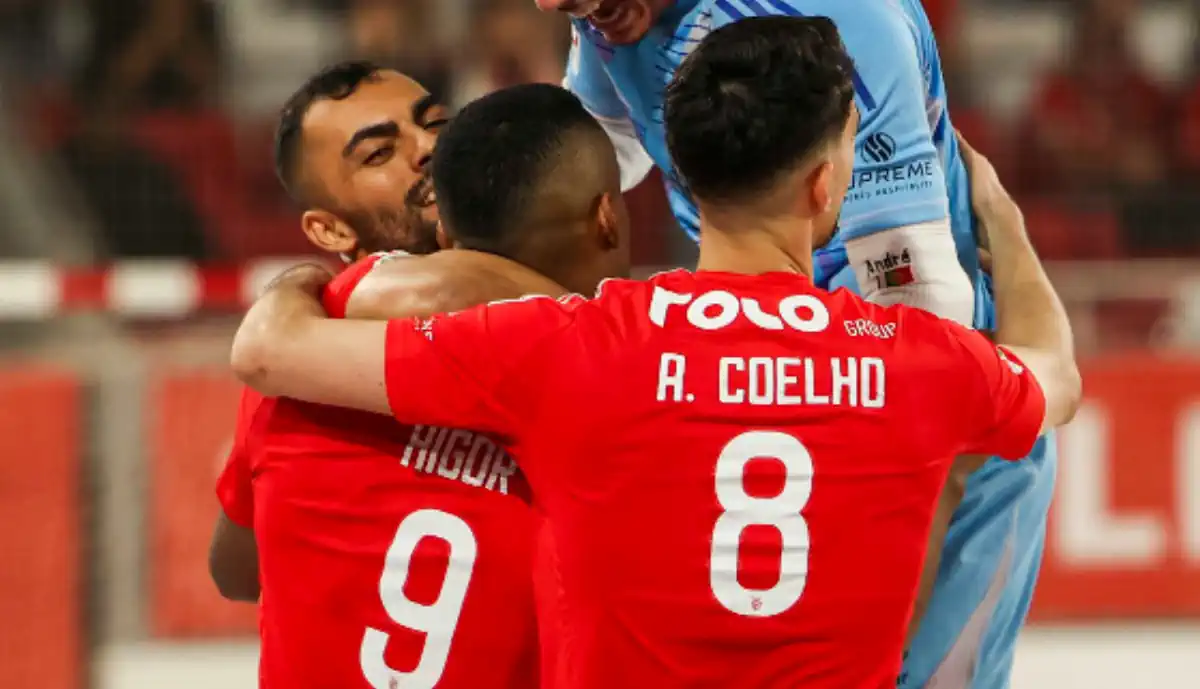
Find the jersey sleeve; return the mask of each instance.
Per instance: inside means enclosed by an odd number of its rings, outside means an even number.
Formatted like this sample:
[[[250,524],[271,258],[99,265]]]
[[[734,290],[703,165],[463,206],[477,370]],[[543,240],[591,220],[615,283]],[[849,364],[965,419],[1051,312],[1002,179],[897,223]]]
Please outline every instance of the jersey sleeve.
[[[628,114],[614,87],[594,46],[580,35],[573,21],[571,28],[571,44],[563,86],[577,96],[588,111],[594,116],[601,119],[626,119]]]
[[[839,226],[848,245],[855,238],[894,228],[948,219],[947,186],[934,144],[927,105],[927,87],[923,54],[910,19],[898,5],[890,2],[848,3],[838,0],[792,0],[789,5],[806,14],[828,16],[835,22],[856,68],[854,84],[861,119],[856,137],[856,157],[851,187],[844,203]]]
[[[638,137],[637,129],[606,70],[596,47],[579,35],[577,27],[573,21],[571,30],[572,42],[563,86],[576,95],[587,110],[596,118],[614,145],[620,169],[622,191],[628,191],[643,181],[653,168],[653,161]]]
[[[520,436],[526,421],[532,417],[547,388],[548,371],[557,368],[564,354],[564,332],[574,320],[574,311],[567,303],[547,297],[532,297],[495,303],[429,319],[389,320],[386,339],[385,372],[388,399],[393,415],[402,422],[470,429],[490,434],[510,443]]]
[[[254,502],[252,485],[254,448],[257,438],[260,415],[264,413],[267,400],[248,387],[243,390],[235,426],[233,442],[224,466],[217,480],[216,492],[223,511],[229,519],[240,526],[252,529],[254,520]]]
[[[927,320],[931,331],[920,336],[926,343],[937,344],[925,353],[930,357],[928,370],[940,370],[939,393],[940,415],[955,427],[954,432],[962,434],[959,453],[997,455],[1014,461],[1029,454],[1040,433],[1047,412],[1044,395],[1035,377],[1012,352],[991,342],[982,334],[952,322],[921,313],[920,317]]]

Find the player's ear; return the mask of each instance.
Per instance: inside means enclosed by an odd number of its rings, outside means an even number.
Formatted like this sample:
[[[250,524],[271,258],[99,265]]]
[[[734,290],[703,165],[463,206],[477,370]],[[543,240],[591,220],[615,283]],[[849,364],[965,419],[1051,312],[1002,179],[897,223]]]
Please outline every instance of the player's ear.
[[[801,196],[807,199],[808,208],[804,209],[804,215],[808,217],[815,217],[830,210],[834,204],[834,192],[833,165],[830,160],[824,159],[810,171],[805,181],[808,193]]]
[[[454,243],[450,238],[447,233],[443,222],[439,219],[436,224],[435,239],[439,249],[447,249],[454,248]]]
[[[358,239],[355,232],[335,214],[319,209],[311,209],[304,212],[301,218],[301,228],[310,242],[319,249],[326,252],[350,256],[354,255],[358,247]]]
[[[605,192],[598,197],[594,205],[595,209],[595,225],[597,229],[597,237],[604,249],[609,250],[617,248],[622,244],[621,234],[621,216],[617,202],[610,192]]]

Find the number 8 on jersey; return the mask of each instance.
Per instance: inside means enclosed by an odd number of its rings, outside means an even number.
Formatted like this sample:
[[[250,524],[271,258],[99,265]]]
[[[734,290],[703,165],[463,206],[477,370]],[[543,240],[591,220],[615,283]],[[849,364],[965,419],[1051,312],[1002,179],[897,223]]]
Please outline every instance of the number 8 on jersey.
[[[807,448],[797,439],[789,434],[773,431],[749,431],[739,435],[726,444],[717,459],[715,471],[716,497],[723,511],[716,521],[712,538],[710,570],[710,584],[715,597],[725,608],[740,615],[758,617],[774,616],[787,611],[800,599],[806,585],[809,549],[808,526],[801,512],[806,507],[812,493],[813,463]],[[740,541],[745,530],[754,525],[772,527],[778,531],[782,544],[778,582],[768,589],[749,589],[738,581]],[[784,488],[774,497],[754,497],[747,493],[744,480],[748,463],[757,458],[770,458],[782,463],[785,471]]]

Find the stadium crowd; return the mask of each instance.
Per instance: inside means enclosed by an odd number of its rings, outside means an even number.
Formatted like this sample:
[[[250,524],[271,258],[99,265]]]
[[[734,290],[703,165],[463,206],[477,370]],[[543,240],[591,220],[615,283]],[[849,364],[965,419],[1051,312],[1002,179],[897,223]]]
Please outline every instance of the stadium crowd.
[[[210,0],[8,0],[0,6],[0,58],[10,86],[4,107],[14,132],[6,145],[31,147],[31,161],[47,161],[56,184],[73,188],[82,213],[92,221],[96,257],[174,256],[225,262],[305,250],[270,166],[270,121],[283,95],[317,65],[345,56],[368,57],[413,74],[451,104],[460,104],[494,88],[527,81],[558,82],[569,38],[562,18],[539,14],[528,0],[276,0],[251,3],[217,3]],[[1200,180],[1200,74],[1194,18],[1185,3],[1146,3],[1139,0],[1084,0],[1031,4],[928,0],[928,8],[942,44],[956,125],[992,157],[1021,199],[1041,253],[1051,260],[1195,255],[1200,252],[1195,186]],[[640,263],[671,263],[678,233],[665,231],[671,221],[654,182],[641,195],[643,225],[636,254]],[[1136,28],[1157,15],[1184,27],[1184,41],[1138,40]]]

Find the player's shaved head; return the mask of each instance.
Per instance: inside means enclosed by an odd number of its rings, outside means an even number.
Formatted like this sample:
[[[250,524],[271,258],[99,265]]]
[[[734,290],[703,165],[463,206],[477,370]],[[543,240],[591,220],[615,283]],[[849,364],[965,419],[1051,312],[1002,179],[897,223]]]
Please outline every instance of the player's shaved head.
[[[447,235],[457,246],[498,254],[522,262],[576,291],[590,291],[599,279],[624,273],[628,268],[627,216],[621,196],[619,167],[610,139],[573,94],[554,85],[528,84],[501,90],[468,104],[442,131],[433,158],[433,178],[441,219]]]
[[[664,111],[667,144],[677,170],[701,208],[757,207],[759,214],[774,213],[783,205],[805,217],[822,216],[822,234],[830,234],[850,178],[857,115],[853,106],[853,65],[831,20],[823,17],[771,17],[747,18],[719,28],[706,37],[682,64],[667,90]]]

